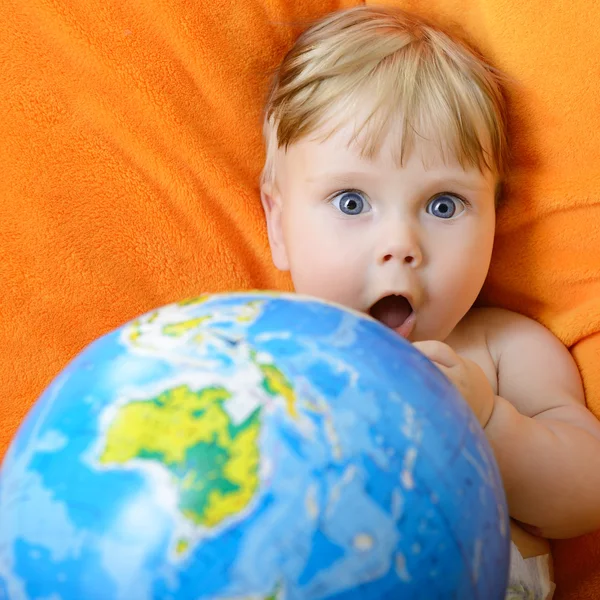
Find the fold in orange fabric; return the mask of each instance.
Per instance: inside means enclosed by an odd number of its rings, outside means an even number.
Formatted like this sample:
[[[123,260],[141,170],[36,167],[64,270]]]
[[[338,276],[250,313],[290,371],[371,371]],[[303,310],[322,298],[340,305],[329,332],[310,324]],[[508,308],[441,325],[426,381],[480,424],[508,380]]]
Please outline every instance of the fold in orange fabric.
[[[0,457],[32,402],[67,362],[93,339],[150,308],[206,291],[258,288],[289,289],[289,278],[276,272],[270,262],[257,182],[263,158],[259,121],[270,74],[296,35],[315,17],[360,0],[266,0],[199,3],[188,0],[148,0],[123,4],[113,0],[6,0],[0,6],[3,34],[0,38],[0,352]],[[522,312],[547,325],[573,352],[582,373],[590,408],[600,416],[600,148],[595,135],[600,118],[598,65],[600,6],[581,0],[565,4],[541,0],[378,0],[377,4],[394,4],[432,18],[467,36],[507,77],[513,157],[505,203],[500,209],[495,255],[482,301]],[[558,600],[600,599],[600,536],[554,543]]]

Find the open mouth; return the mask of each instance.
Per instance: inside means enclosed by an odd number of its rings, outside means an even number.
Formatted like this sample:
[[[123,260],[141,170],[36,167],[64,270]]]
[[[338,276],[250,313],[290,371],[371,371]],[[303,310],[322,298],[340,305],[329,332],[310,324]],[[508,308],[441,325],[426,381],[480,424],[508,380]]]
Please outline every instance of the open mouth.
[[[388,295],[377,301],[368,311],[371,316],[404,337],[409,336],[414,324],[414,311],[408,299],[400,295]]]

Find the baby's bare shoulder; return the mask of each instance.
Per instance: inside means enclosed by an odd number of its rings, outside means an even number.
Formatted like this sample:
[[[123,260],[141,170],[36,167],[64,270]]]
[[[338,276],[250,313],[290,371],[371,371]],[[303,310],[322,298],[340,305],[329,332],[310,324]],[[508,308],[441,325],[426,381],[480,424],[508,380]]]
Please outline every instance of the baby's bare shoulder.
[[[468,340],[478,340],[486,345],[495,358],[505,346],[510,346],[522,336],[524,331],[526,335],[533,333],[538,335],[544,333],[551,336],[550,332],[537,322],[523,315],[505,309],[492,307],[472,308],[459,324],[452,334]]]
[[[502,309],[494,308],[479,308],[471,311],[460,324],[468,336],[485,340],[485,345],[496,367],[498,382],[498,394],[510,400],[522,413],[532,416],[557,405],[585,402],[580,377],[576,366],[568,350],[556,336],[545,327],[536,321],[523,315]]]
[[[477,307],[470,310],[460,323],[460,326],[469,329],[485,332],[488,334],[499,328],[502,328],[516,322],[532,321],[532,320],[518,313],[505,309],[493,307]]]
[[[503,355],[512,354],[521,354],[539,346],[547,347],[549,343],[551,354],[558,352],[563,357],[568,353],[558,338],[540,323],[524,315],[506,309],[491,307],[471,309],[459,326],[469,336],[483,338],[495,361],[499,363]]]
[[[456,327],[448,338],[447,342],[458,351],[484,347],[490,351],[489,341],[495,341],[496,336],[496,332],[504,331],[506,327],[511,325],[513,321],[513,317],[524,318],[517,314],[503,309],[491,308],[472,308]]]

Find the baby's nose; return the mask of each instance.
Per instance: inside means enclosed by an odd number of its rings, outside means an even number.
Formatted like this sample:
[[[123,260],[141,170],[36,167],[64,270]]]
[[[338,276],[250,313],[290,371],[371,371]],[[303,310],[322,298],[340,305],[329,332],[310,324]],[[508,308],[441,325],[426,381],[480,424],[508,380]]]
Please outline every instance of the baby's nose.
[[[385,254],[382,258],[381,262],[385,263],[394,259],[397,258],[407,264],[412,264],[416,262],[420,262],[420,253],[417,249],[404,252],[392,252]],[[401,255],[404,254],[404,256]]]
[[[414,268],[419,267],[423,261],[423,255],[418,234],[413,228],[406,226],[398,226],[393,229],[390,229],[381,240],[379,254],[379,263],[384,264],[392,261],[396,261]]]

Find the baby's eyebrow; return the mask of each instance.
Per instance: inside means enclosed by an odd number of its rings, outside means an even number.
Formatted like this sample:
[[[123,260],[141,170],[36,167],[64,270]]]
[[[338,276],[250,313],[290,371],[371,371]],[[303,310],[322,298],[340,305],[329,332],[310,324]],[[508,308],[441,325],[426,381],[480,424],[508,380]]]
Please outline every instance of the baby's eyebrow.
[[[308,183],[321,182],[326,179],[328,183],[344,183],[352,180],[361,179],[379,179],[376,175],[367,171],[325,171],[307,176],[305,180]]]
[[[304,179],[307,184],[315,184],[327,183],[328,185],[339,186],[360,185],[381,180],[381,176],[376,173],[357,170],[347,171],[323,170],[325,171],[310,174]],[[452,188],[458,188],[468,190],[475,193],[484,192],[490,189],[490,185],[487,179],[480,178],[476,181],[466,175],[464,178],[449,174],[440,173],[439,175],[430,177],[432,178],[428,181],[426,177],[421,183],[422,187],[430,189],[439,188],[437,191],[452,191]]]
[[[456,187],[467,189],[474,192],[479,192],[489,190],[490,186],[487,179],[481,179],[478,181],[474,181],[468,178],[461,178],[452,176],[450,177],[441,177],[433,181],[432,184],[441,188],[447,187],[451,188]]]

